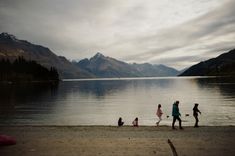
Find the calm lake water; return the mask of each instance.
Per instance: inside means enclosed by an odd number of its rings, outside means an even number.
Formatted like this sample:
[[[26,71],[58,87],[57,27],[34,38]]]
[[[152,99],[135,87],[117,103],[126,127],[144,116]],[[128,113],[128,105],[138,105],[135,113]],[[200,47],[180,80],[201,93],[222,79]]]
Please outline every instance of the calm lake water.
[[[202,125],[214,125],[218,126],[227,125],[235,125],[235,80],[232,78],[225,78],[181,77],[170,77],[166,78],[149,78],[105,79],[69,80],[65,80],[57,85],[39,84],[0,84],[0,124],[12,125],[10,124],[43,125],[116,125],[119,117],[122,117],[126,125],[130,125],[134,118],[138,116],[140,125],[155,125],[157,119],[155,114],[159,103],[162,104],[162,109],[164,113],[163,118],[162,125],[171,125],[172,117],[171,118],[172,105],[174,101],[179,100],[180,102],[179,108],[182,115],[183,125],[193,125],[194,121],[192,114],[192,109],[195,103],[199,103],[199,108],[202,113],[199,124]],[[185,114],[190,114],[186,118]],[[169,114],[169,118],[165,117]]]

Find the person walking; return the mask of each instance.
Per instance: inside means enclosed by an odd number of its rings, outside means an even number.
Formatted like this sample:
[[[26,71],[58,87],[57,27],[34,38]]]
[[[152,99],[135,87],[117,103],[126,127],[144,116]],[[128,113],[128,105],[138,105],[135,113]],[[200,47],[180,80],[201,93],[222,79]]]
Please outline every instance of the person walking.
[[[180,129],[183,129],[181,123],[182,122],[180,118],[181,115],[179,111],[179,101],[176,101],[173,105],[172,113],[173,119],[172,125],[172,129],[176,129],[174,125],[175,125],[176,120],[180,121],[179,122],[179,125]]]
[[[200,104],[196,103],[195,104],[193,110],[193,115],[195,119],[195,123],[194,127],[197,128],[195,127],[199,127],[198,124],[199,120],[198,117],[198,113],[202,114],[200,113],[202,112],[198,109],[198,105]]]
[[[159,119],[156,123],[158,127],[160,122],[161,122],[162,118],[161,118],[163,113],[161,109],[161,104],[158,104],[158,108],[156,114],[158,117]]]

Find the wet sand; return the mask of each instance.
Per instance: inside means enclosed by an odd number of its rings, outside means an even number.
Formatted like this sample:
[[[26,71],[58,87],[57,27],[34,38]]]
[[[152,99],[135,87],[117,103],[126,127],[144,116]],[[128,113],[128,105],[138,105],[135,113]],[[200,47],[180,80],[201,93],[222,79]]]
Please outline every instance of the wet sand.
[[[185,127],[184,130],[173,130],[169,127],[165,126],[158,127],[150,126],[133,127],[127,126],[122,127],[106,126],[0,126],[0,134],[6,134],[15,137],[17,141],[17,145],[0,147],[0,156],[65,156],[65,155],[74,156],[120,156],[172,156],[173,154],[170,146],[167,141],[169,139],[171,140],[179,156],[200,156],[204,155],[213,156],[219,156],[223,155],[230,156],[235,156],[235,126],[207,127],[194,128],[192,127]]]

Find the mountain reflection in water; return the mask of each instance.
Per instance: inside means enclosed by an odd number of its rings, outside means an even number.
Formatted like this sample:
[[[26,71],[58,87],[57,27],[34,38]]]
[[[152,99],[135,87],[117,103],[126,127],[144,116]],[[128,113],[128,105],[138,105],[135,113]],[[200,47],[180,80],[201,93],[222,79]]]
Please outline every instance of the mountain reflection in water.
[[[161,103],[164,114],[162,124],[165,125],[170,125],[172,120],[171,116],[172,104],[176,99],[180,101],[179,107],[182,115],[183,125],[193,125],[194,121],[192,114],[192,110],[194,103],[199,103],[199,108],[203,114],[199,118],[199,125],[235,125],[235,83],[234,78],[180,77],[174,78],[150,78],[106,79],[84,80],[68,80],[61,82],[57,85],[45,84],[0,84],[0,124],[21,124],[66,125],[116,125],[118,118],[122,117],[126,124],[130,125],[132,120],[138,116],[140,125],[154,125],[156,121],[156,116],[155,114],[158,104]],[[184,115],[189,113],[189,118]],[[171,118],[165,118],[168,114]]]

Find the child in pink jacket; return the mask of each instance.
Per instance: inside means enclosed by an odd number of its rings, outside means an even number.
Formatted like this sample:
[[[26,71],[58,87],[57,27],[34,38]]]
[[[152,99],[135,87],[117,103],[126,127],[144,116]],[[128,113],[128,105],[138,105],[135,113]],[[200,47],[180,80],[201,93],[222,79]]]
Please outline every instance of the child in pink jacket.
[[[159,126],[159,124],[162,119],[163,118],[161,118],[163,113],[161,109],[161,104],[158,104],[158,108],[156,114],[157,115],[159,119],[157,123],[156,121],[157,126]]]

